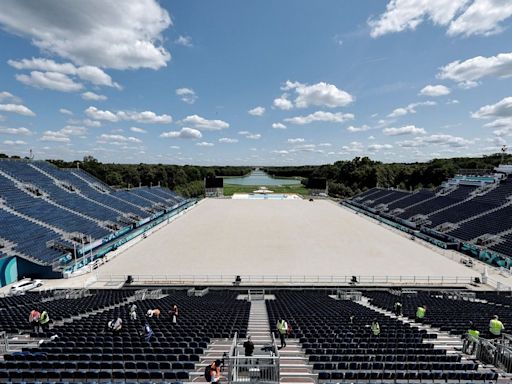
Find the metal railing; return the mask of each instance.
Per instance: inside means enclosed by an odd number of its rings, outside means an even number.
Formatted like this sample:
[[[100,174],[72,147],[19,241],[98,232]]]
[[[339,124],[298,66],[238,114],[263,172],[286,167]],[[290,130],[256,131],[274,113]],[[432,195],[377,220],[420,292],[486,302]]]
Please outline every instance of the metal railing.
[[[238,335],[235,334],[228,357],[228,363],[227,382],[231,384],[242,383],[279,383],[279,374],[280,370],[279,361],[279,354],[274,336],[272,334],[272,350],[265,354],[256,354],[252,356],[240,355],[240,347],[238,344]]]
[[[509,343],[512,341],[512,337],[509,335],[503,335],[502,339],[492,340],[493,341],[480,338],[478,342],[476,355],[477,359],[487,364],[491,364],[503,370],[508,373],[512,373],[512,349]]]
[[[305,275],[301,276],[269,275],[248,275],[246,276],[241,276],[243,286],[280,285],[296,285],[300,286],[309,285],[325,285],[329,286],[346,285],[354,286],[361,285],[381,285],[379,284],[404,286],[409,285],[413,286],[422,285],[443,286],[441,285],[456,286],[464,286],[470,284],[474,281],[474,277],[462,276],[356,276],[358,282],[354,283],[352,279],[355,276],[309,276]],[[135,284],[152,285],[232,285],[235,276],[229,275],[131,275]],[[116,282],[121,283],[127,280],[128,275],[121,275],[107,274],[109,275],[98,275],[98,281],[103,282]]]

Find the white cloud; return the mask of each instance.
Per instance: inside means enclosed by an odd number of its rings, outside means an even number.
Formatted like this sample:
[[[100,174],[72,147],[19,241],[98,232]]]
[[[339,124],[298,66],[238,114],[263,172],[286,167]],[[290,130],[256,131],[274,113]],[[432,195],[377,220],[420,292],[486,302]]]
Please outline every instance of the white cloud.
[[[180,97],[182,101],[188,104],[194,104],[198,97],[193,89],[187,88],[180,88],[176,89],[176,95],[180,96],[182,97]]]
[[[136,112],[132,111],[121,111],[113,112],[106,110],[100,110],[95,107],[90,106],[85,111],[86,115],[92,119],[97,120],[104,120],[112,122],[125,121],[135,121],[141,123],[156,123],[167,124],[172,122],[172,117],[169,115],[158,115],[151,111]]]
[[[330,143],[321,143],[317,145],[320,147],[330,147],[333,145]]]
[[[289,154],[289,151],[287,150],[274,150],[271,152],[277,154],[281,155],[285,155]]]
[[[84,100],[89,100],[102,101],[107,100],[107,97],[103,95],[97,94],[93,92],[87,91],[89,92],[82,93],[82,95],[81,95]]]
[[[457,82],[463,88],[470,88],[478,85],[478,81],[486,77],[506,78],[512,76],[512,52],[510,53],[501,53],[495,56],[486,57],[480,56],[474,57],[464,61],[457,60],[450,63],[443,67],[441,67],[437,77],[441,79],[448,79]]]
[[[191,47],[193,46],[192,39],[190,36],[185,36],[181,35],[176,39],[175,39],[174,43],[180,45],[187,47]]]
[[[0,126],[0,134],[19,135],[27,136],[32,134],[32,133],[29,129],[22,127],[18,128],[14,128],[4,127]]]
[[[408,135],[412,134],[413,135],[426,134],[426,133],[425,129],[416,127],[417,126],[411,125],[401,127],[397,128],[386,128],[381,131],[385,134],[383,135],[393,136],[404,135]]]
[[[447,95],[451,92],[449,88],[443,85],[427,85],[420,91],[420,95],[434,97]]]
[[[353,102],[354,100],[353,96],[343,90],[338,89],[335,85],[321,82],[311,85],[304,84],[299,82],[295,82],[287,81],[282,88],[283,90],[288,91],[294,90],[296,92],[297,96],[294,102],[297,108],[306,108],[314,106],[327,107],[332,108],[345,106]]]
[[[265,112],[265,108],[260,106],[258,106],[248,111],[249,114],[253,116],[262,116]]]
[[[247,135],[251,133],[248,131],[239,131],[238,134],[241,135]]]
[[[59,111],[60,113],[72,116],[73,114],[73,112],[69,110],[64,108],[60,108]]]
[[[452,100],[449,100],[445,103],[448,105],[458,104],[460,103],[459,100],[455,99],[450,99]]]
[[[342,148],[344,151],[351,152],[359,152],[363,151],[364,147],[362,143],[360,142],[354,141],[346,145],[342,146]]]
[[[28,75],[21,75],[19,74],[15,76],[17,80],[24,84],[32,87],[49,89],[62,92],[76,92],[83,89],[83,85],[74,81],[68,76],[64,74],[56,72],[47,72],[33,71]]]
[[[0,92],[0,102],[5,101],[3,100],[8,100],[12,102],[18,103],[20,102],[19,98],[18,98],[9,92],[5,91],[1,91],[3,92]]]
[[[144,129],[136,127],[130,127],[130,131],[137,133],[146,133],[148,132]]]
[[[355,132],[362,132],[372,129],[367,125],[363,125],[358,127],[354,126],[349,126],[347,129],[347,131],[354,133]]]
[[[255,140],[261,139],[260,138],[263,136],[260,134],[249,134],[245,137],[248,139]]]
[[[285,129],[287,128],[286,125],[285,125],[281,123],[273,123],[272,126],[273,129]]]
[[[457,12],[463,8],[468,0],[392,0],[387,4],[386,11],[377,19],[373,18],[369,19],[368,23],[371,28],[371,36],[376,38],[386,34],[400,32],[406,30],[413,30],[426,19],[430,19],[434,24],[445,26],[453,19]]]
[[[433,144],[456,148],[464,147],[475,142],[460,137],[444,134],[435,134],[430,136],[420,136],[410,140],[401,141],[396,143],[400,147],[409,148],[424,147],[428,145]]]
[[[354,115],[349,113],[340,113],[342,112],[334,113],[321,111],[317,111],[313,113],[306,116],[298,116],[290,118],[284,119],[284,121],[293,124],[299,125],[303,125],[308,124],[314,122],[332,122],[341,123],[354,118]]]
[[[397,108],[391,112],[388,116],[388,117],[393,118],[395,118],[403,116],[411,113],[412,114],[417,113],[416,108],[420,106],[433,106],[437,105],[437,103],[433,101],[424,101],[426,102],[422,102],[412,103],[404,107]],[[385,120],[380,122],[385,123]]]
[[[26,116],[35,116],[35,113],[25,106],[20,104],[0,104],[0,111],[14,113]]]
[[[229,123],[221,120],[209,120],[197,115],[190,115],[183,119],[181,123],[192,126],[196,129],[201,130],[220,130],[225,129],[230,127]]]
[[[512,117],[512,97],[507,97],[494,104],[482,106],[478,111],[471,114],[472,118],[484,119],[495,118],[497,119],[507,117]]]
[[[162,45],[162,32],[172,24],[171,18],[166,10],[153,0],[124,0],[120,2],[108,2],[101,0],[91,0],[86,3],[64,6],[60,3],[48,2],[22,2],[15,0],[5,0],[2,4],[2,11],[0,15],[0,22],[6,30],[29,39],[36,46],[42,50],[70,60],[78,65],[89,65],[106,68],[125,69],[147,68],[156,69],[163,67],[170,59],[170,55]]]
[[[87,133],[87,129],[85,127],[79,126],[67,125],[59,131],[57,131],[63,134],[63,135],[70,136],[82,136],[86,134]]]
[[[285,93],[279,97],[273,100],[273,106],[276,108],[283,110],[289,110],[293,108],[293,104],[288,98],[289,95],[286,93]]]
[[[375,140],[375,137],[374,136],[370,136],[369,135],[368,140]]]
[[[129,137],[121,135],[113,134],[102,134],[101,136],[100,134],[98,142],[103,143],[139,143],[143,142],[139,139],[134,137]]]
[[[35,87],[61,90],[52,83],[59,82],[75,82],[67,76],[74,76],[98,86],[105,86],[114,87],[120,89],[119,84],[113,82],[111,77],[101,69],[97,67],[88,65],[77,67],[71,63],[57,63],[53,60],[41,58],[34,58],[30,59],[23,59],[19,61],[13,60],[8,60],[8,64],[17,69],[22,70],[36,70],[31,73],[30,79],[27,75],[18,75],[18,80]],[[83,85],[76,83],[75,88]],[[61,74],[60,79],[55,73]]]
[[[40,140],[44,142],[54,142],[69,143],[71,140],[68,136],[60,132],[56,131],[45,131]]]
[[[96,120],[92,120],[87,118],[82,120],[78,119],[69,119],[66,121],[70,124],[77,125],[84,125],[84,126],[97,128],[102,126],[101,122]]]
[[[191,128],[185,127],[178,131],[173,131],[165,132],[160,135],[160,137],[167,138],[192,139],[197,139],[202,138],[202,134],[199,130]]]
[[[205,147],[210,147],[214,146],[214,144],[209,142],[200,142],[195,144],[198,146]]]
[[[512,16],[512,3],[507,0],[475,0],[460,16],[451,23],[447,33],[450,35],[462,35],[466,36],[475,35],[489,35],[501,32],[503,28],[500,23]]]
[[[179,150],[180,148],[180,146],[173,145],[173,146],[168,147],[172,149]]]
[[[220,138],[218,141],[221,143],[227,143],[229,144],[233,143],[237,143],[238,141],[238,139],[228,138]]]
[[[413,30],[426,20],[430,20],[433,24],[448,27],[447,34],[451,36],[489,35],[500,32],[502,28],[500,23],[512,15],[512,3],[506,0],[390,0],[384,13],[377,18],[371,18],[368,22],[371,29],[371,36],[376,38],[386,34],[400,32],[406,30]]]
[[[24,141],[20,140],[6,140],[2,142],[4,143],[3,144],[11,146],[21,145],[25,145],[28,144]]]
[[[384,149],[392,149],[393,147],[392,145],[388,144],[372,144],[368,146],[368,150],[371,151],[378,151]]]
[[[290,138],[286,141],[289,143],[293,144],[305,142],[305,139],[303,138]]]

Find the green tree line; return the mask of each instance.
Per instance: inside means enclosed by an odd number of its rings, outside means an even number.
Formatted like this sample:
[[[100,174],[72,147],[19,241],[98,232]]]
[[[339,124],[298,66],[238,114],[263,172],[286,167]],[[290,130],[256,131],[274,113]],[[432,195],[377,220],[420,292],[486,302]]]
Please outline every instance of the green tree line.
[[[367,157],[359,157],[346,161],[338,161],[333,164],[314,166],[284,167],[267,167],[263,170],[275,176],[301,176],[307,178],[326,178],[329,186],[329,194],[334,197],[349,197],[376,186],[398,188],[408,190],[414,190],[422,188],[431,188],[439,186],[442,182],[464,169],[469,170],[491,170],[502,162],[502,154],[494,154],[494,155],[472,158],[435,159],[424,163],[385,163],[374,161]],[[505,163],[512,161],[512,155],[506,155],[504,159]],[[302,182],[307,185],[307,179]]]

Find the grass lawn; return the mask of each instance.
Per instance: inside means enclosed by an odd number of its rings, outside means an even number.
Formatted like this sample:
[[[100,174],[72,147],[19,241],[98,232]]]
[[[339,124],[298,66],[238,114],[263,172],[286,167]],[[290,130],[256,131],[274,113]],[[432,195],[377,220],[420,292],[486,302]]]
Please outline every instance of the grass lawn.
[[[293,184],[295,185],[273,186],[266,187],[276,193],[285,193],[303,195],[308,196],[310,191],[301,184]],[[259,188],[259,186],[236,185],[224,184],[224,196],[231,196],[235,193],[251,193]]]

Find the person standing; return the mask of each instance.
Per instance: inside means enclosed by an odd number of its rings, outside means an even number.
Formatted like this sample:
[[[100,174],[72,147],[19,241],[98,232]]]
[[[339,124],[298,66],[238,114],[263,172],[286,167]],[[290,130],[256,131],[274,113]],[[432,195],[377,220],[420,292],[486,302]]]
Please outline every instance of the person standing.
[[[282,348],[286,347],[286,337],[288,330],[288,326],[287,322],[283,319],[279,319],[277,323],[277,329],[279,333],[281,345],[280,348]]]
[[[397,300],[394,304],[394,312],[396,316],[402,316],[402,304]]]
[[[421,306],[418,306],[416,313],[416,319],[420,321],[418,322],[422,322],[426,314],[427,308],[427,306],[425,305]]]
[[[42,311],[39,321],[39,323],[44,333],[45,332],[49,330],[49,324],[50,320],[48,312],[45,310]]]
[[[251,336],[248,336],[247,340],[245,341],[243,345],[245,353],[245,356],[248,357],[252,356],[254,351],[254,344],[251,339]]]
[[[489,331],[492,339],[501,337],[501,333],[505,328],[503,324],[499,319],[498,315],[494,315],[489,324]]]
[[[148,344],[150,342],[152,337],[153,337],[154,333],[152,329],[148,323],[146,322],[144,325],[145,340]]]
[[[379,336],[381,331],[380,330],[380,325],[377,320],[376,317],[372,322],[371,326],[370,326],[373,336]]]
[[[131,321],[132,320],[136,320],[137,318],[137,306],[138,305],[134,304],[130,307],[130,312],[129,312]]]
[[[29,320],[28,320],[30,325],[33,329],[33,330],[36,334],[39,330],[39,320],[41,315],[37,308],[31,311],[29,315]]]
[[[172,317],[172,321],[175,325],[177,323],[177,319],[179,314],[179,310],[177,305],[175,304],[174,304],[170,311],[170,313]]]

